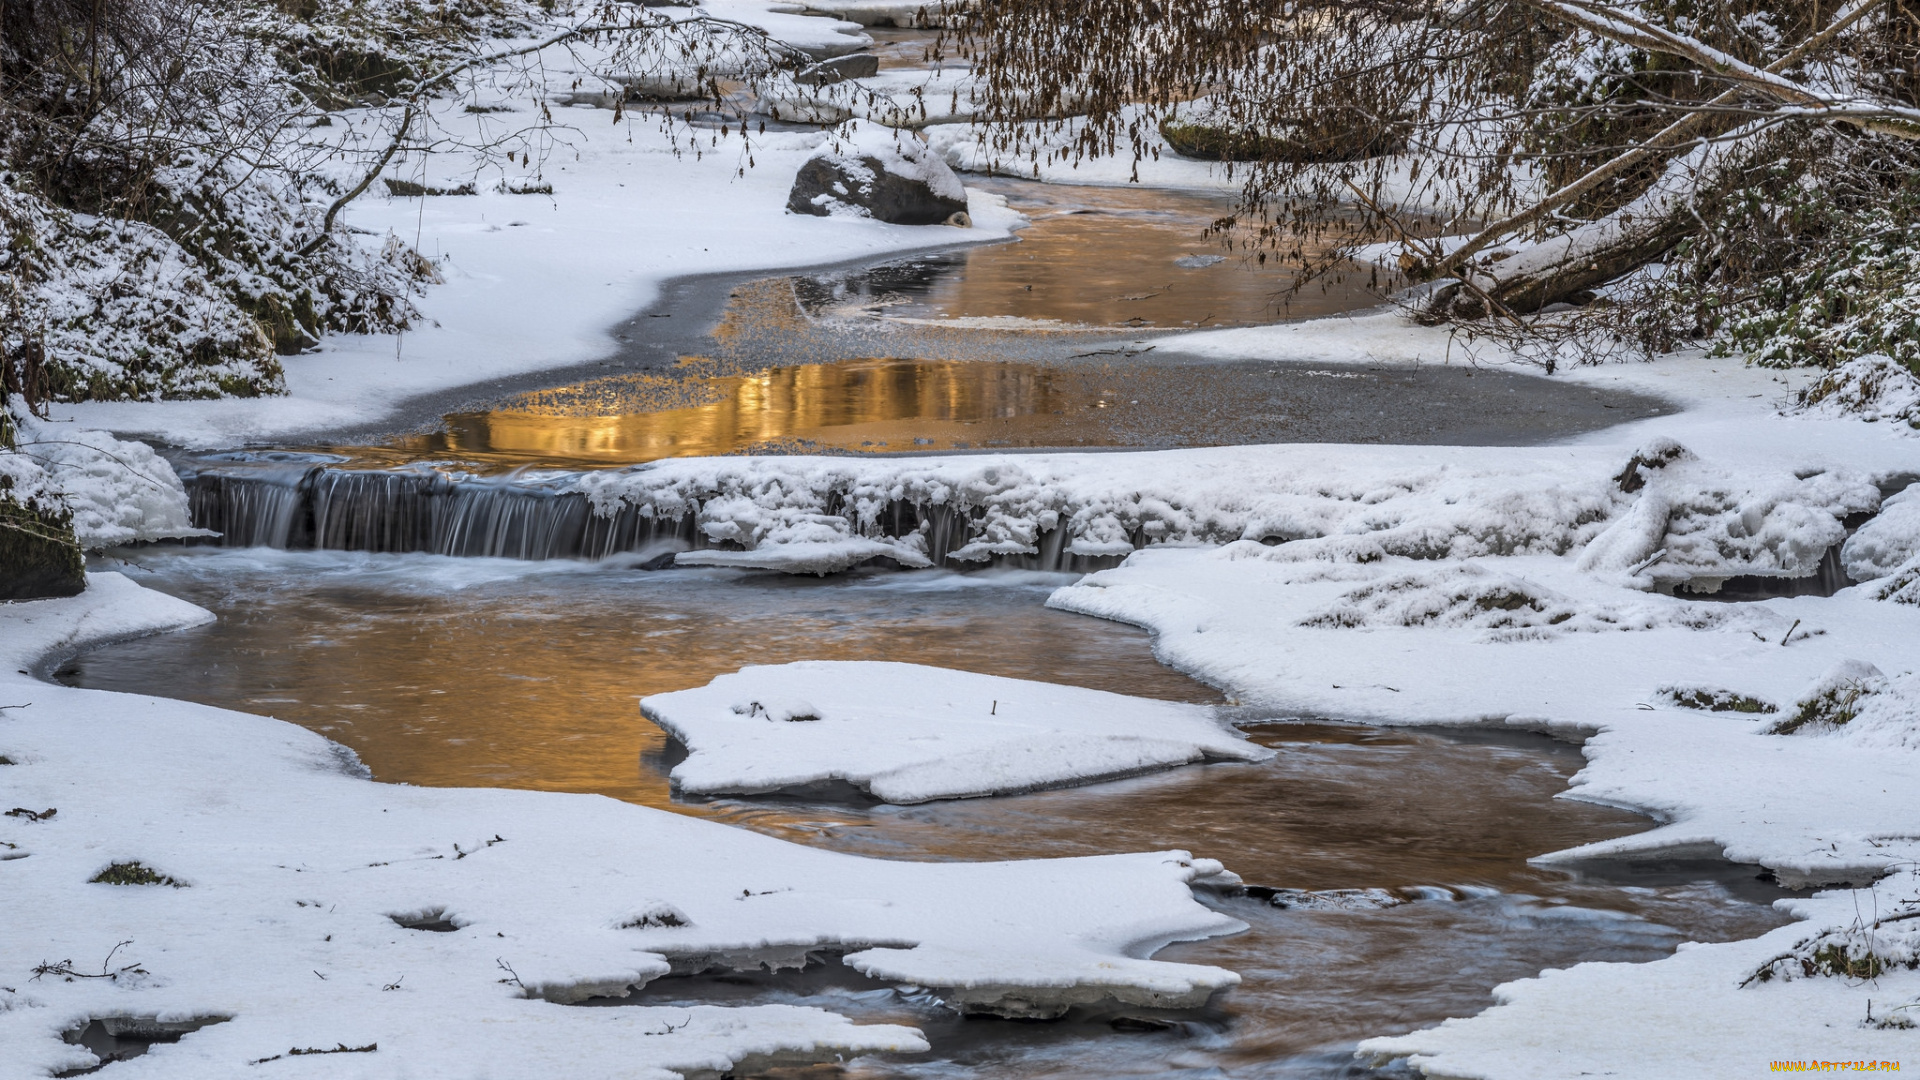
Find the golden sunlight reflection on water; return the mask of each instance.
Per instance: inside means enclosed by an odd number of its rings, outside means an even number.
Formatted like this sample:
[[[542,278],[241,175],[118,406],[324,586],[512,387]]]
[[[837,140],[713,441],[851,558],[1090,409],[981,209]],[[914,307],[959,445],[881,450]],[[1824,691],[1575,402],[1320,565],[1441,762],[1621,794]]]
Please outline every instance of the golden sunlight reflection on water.
[[[1101,387],[1098,375],[1029,364],[962,361],[854,360],[840,363],[799,365],[746,374],[717,374],[694,380],[651,374],[616,376],[573,387],[527,395],[491,412],[448,415],[442,432],[404,438],[398,446],[415,452],[457,455],[496,454],[577,461],[640,462],[666,457],[821,448],[852,450],[939,450],[988,445],[1029,446],[1104,445],[1110,438],[1086,415],[1117,402],[1117,391]]]
[[[916,1010],[887,993],[838,998],[753,984],[662,979],[634,1002],[741,1000],[826,1006],[861,1019],[915,1023],[936,1037],[934,1055],[857,1068],[854,1076],[1011,1077],[1156,1076],[1197,1062],[1241,1074],[1368,1036],[1478,1011],[1496,983],[1584,960],[1654,960],[1680,940],[1725,940],[1778,926],[1781,916],[1708,880],[1651,881],[1631,890],[1531,867],[1530,855],[1646,828],[1644,817],[1554,797],[1583,762],[1576,747],[1544,741],[1297,723],[1255,728],[1254,737],[1280,752],[1268,765],[1202,765],[1086,788],[908,807],[779,798],[675,802],[665,780],[674,760],[661,733],[638,714],[638,696],[695,685],[743,665],[809,658],[905,660],[1191,702],[1218,700],[1210,690],[1153,662],[1141,631],[1042,607],[1058,575],[874,573],[814,582],[761,574],[626,570],[616,566],[228,549],[134,551],[143,582],[214,609],[216,624],[116,645],[69,661],[55,675],[69,684],[195,700],[288,719],[355,748],[381,780],[433,786],[484,785],[599,794],[711,818],[814,846],[889,859],[1008,859],[1180,848],[1218,859],[1256,884],[1302,889],[1443,887],[1443,898],[1374,911],[1287,911],[1249,899],[1223,902],[1252,932],[1168,948],[1165,959],[1225,965],[1247,980],[1212,1009],[1157,1037],[1119,1036],[1104,1023],[1037,1025],[968,1021]]]
[[[1125,186],[1103,187],[1048,185],[969,177],[968,185],[999,191],[1032,221],[1015,242],[969,248],[959,258],[961,270],[936,277],[890,314],[940,318],[1012,317],[1109,327],[1189,328],[1246,325],[1326,315],[1372,306],[1384,298],[1372,273],[1352,263],[1295,290],[1296,276],[1276,261],[1207,233],[1212,225],[1240,213],[1234,197]],[[1306,244],[1309,256],[1325,250],[1337,236]],[[1226,234],[1227,240],[1244,238],[1245,229]]]

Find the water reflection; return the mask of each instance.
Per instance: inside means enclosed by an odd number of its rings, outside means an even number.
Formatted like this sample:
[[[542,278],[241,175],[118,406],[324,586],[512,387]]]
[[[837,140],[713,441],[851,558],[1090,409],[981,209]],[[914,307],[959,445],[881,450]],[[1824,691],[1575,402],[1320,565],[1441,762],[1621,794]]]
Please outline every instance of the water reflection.
[[[1176,329],[1248,325],[1346,312],[1380,303],[1384,296],[1369,270],[1352,264],[1325,278],[1296,288],[1298,277],[1275,261],[1226,244],[1209,229],[1239,212],[1234,197],[1133,187],[1089,187],[967,176],[967,186],[999,193],[1031,221],[1014,242],[909,258],[846,274],[800,278],[802,299],[814,310],[864,308],[889,318],[928,320],[1019,319],[1078,326]],[[1337,235],[1306,247],[1310,258],[1332,246]]]
[[[384,448],[332,448],[361,460],[455,459],[485,468],[528,464],[624,465],[667,457],[745,453],[888,453],[992,448],[1175,447],[1314,441],[1502,445],[1541,442],[1669,411],[1665,402],[1517,374],[1450,367],[1331,370],[1265,363],[1153,364],[1120,354],[1049,363],[996,360],[851,360],[742,371],[728,361],[690,360],[674,372],[614,376],[513,398],[488,411],[449,415],[439,431],[400,437]]]
[[[1093,787],[905,808],[783,799],[675,802],[664,780],[674,756],[660,733],[637,714],[637,696],[694,685],[742,665],[808,658],[908,660],[1176,700],[1218,701],[1213,692],[1154,663],[1138,630],[1043,609],[1045,593],[1062,579],[1018,574],[872,573],[825,581],[682,570],[651,574],[605,565],[205,549],[137,552],[141,581],[214,609],[217,624],[104,648],[64,665],[58,677],[75,685],[185,698],[287,718],[355,747],[380,779],[430,785],[488,785],[602,793],[841,851],[887,858],[995,859],[1179,848],[1219,859],[1257,885],[1310,890],[1382,888],[1425,898],[1380,909],[1283,910],[1250,897],[1217,901],[1254,929],[1236,937],[1171,946],[1158,955],[1239,970],[1246,982],[1205,1011],[1176,1015],[1086,1013],[1056,1025],[957,1019],[922,997],[868,984],[838,968],[778,979],[661,980],[640,1001],[792,1002],[926,1028],[935,1051],[911,1059],[851,1063],[853,1076],[1152,1076],[1198,1069],[1217,1077],[1350,1077],[1352,1042],[1481,1011],[1494,984],[1585,960],[1655,960],[1683,940],[1731,940],[1779,925],[1764,890],[1733,872],[1689,869],[1620,886],[1530,867],[1528,856],[1647,827],[1642,817],[1555,797],[1583,762],[1576,748],[1535,737],[1471,736],[1288,722],[1251,729],[1279,754],[1270,764],[1192,767]]]
[[[442,432],[403,439],[400,447],[431,455],[505,455],[576,461],[641,462],[665,457],[753,452],[820,450],[937,450],[978,446],[1072,446],[1105,444],[1098,426],[1082,423],[1078,414],[1104,406],[1102,395],[1085,375],[1031,364],[955,361],[857,360],[776,368],[751,374],[680,378],[651,374],[620,376],[525,396],[489,412],[448,415]]]
[[[856,573],[841,587],[823,589],[783,575],[690,571],[651,573],[603,565],[341,553],[203,549],[139,554],[141,583],[173,592],[221,614],[213,625],[128,643],[74,660],[63,676],[89,686],[162,694],[276,716],[309,727],[356,749],[379,777],[437,786],[480,785],[599,793],[659,807],[671,803],[662,774],[641,769],[640,758],[663,750],[664,736],[638,716],[636,701],[642,695],[696,686],[747,664],[806,659],[890,659],[963,667],[1175,700],[1217,700],[1212,691],[1153,662],[1138,630],[1042,608],[1045,594],[1070,576]]]

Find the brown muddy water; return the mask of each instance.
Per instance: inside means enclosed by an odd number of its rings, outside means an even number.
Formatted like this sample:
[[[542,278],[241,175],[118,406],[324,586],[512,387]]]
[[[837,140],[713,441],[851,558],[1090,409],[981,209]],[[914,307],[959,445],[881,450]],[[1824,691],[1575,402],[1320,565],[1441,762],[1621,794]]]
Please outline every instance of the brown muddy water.
[[[862,312],[884,319],[945,321],[1026,320],[1037,328],[1102,328],[1209,329],[1314,317],[1370,307],[1386,299],[1378,281],[1365,267],[1353,266],[1303,286],[1292,272],[1228,242],[1237,234],[1214,232],[1215,224],[1240,213],[1234,197],[1131,186],[1077,186],[968,175],[966,186],[1000,195],[1031,222],[1012,241],[908,258],[849,274],[799,278],[803,297],[814,312]]]
[[[1079,188],[969,177],[968,183],[1002,188],[1035,222],[1015,242],[920,254],[847,270],[761,279],[732,286],[710,331],[673,339],[673,354],[635,370],[617,355],[603,376],[468,404],[417,430],[381,439],[308,446],[366,466],[439,461],[481,473],[535,466],[605,467],[673,457],[751,453],[885,454],[1045,448],[1156,448],[1306,442],[1508,445],[1545,442],[1671,411],[1661,400],[1461,363],[1410,368],[1182,358],[1159,350],[1156,329],[1255,323],[1362,309],[1378,300],[1357,278],[1285,296],[1290,278],[1229,254],[1202,233],[1233,207],[1225,198],[1126,188]],[[701,311],[674,310],[667,319],[637,319],[622,339],[687,331]]]
[[[1403,731],[1243,715],[1254,738],[1281,751],[1271,764],[1192,767],[1093,787],[907,808],[791,799],[676,801],[664,780],[675,750],[637,711],[638,696],[696,685],[743,665],[810,658],[914,661],[1182,701],[1219,702],[1218,694],[1157,664],[1141,631],[1043,608],[1046,595],[1070,576],[874,572],[821,580],[746,573],[317,552],[146,549],[119,566],[145,584],[205,605],[221,616],[214,625],[112,646],[65,662],[55,677],[73,685],[183,698],[289,719],[355,748],[382,781],[592,792],[747,827],[802,843],[884,858],[991,859],[1179,848],[1221,860],[1256,886],[1322,893],[1209,900],[1252,926],[1244,935],[1169,947],[1162,957],[1227,966],[1247,980],[1207,1009],[1177,1014],[1083,1012],[1056,1024],[957,1019],[920,995],[862,981],[832,963],[799,976],[663,980],[642,1001],[790,1001],[922,1026],[936,1044],[930,1055],[851,1064],[855,1076],[996,1077],[1141,1076],[1354,1077],[1350,1045],[1369,1035],[1402,1031],[1486,1008],[1494,984],[1585,960],[1651,961],[1683,941],[1749,937],[1781,922],[1765,905],[1775,894],[1737,871],[1682,868],[1623,881],[1582,877],[1530,867],[1528,856],[1646,828],[1644,818],[1554,797],[1582,763],[1576,748],[1538,738]],[[1324,890],[1379,889],[1374,906]]]

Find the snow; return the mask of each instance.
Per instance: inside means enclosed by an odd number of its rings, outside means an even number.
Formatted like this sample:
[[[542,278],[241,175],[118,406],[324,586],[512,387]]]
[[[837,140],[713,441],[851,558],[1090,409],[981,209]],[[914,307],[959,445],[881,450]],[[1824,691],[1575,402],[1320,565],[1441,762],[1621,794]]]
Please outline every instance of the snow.
[[[958,15],[970,5],[961,2],[949,3],[936,0],[804,0],[806,10],[854,22],[867,27],[880,26],[937,28],[954,24]]]
[[[104,432],[71,429],[26,417],[16,420],[18,453],[0,454],[0,459],[16,462],[10,471],[37,473],[36,487],[58,496],[72,510],[75,535],[84,549],[95,550],[131,543],[210,534],[191,525],[184,488],[170,464],[144,443],[117,439]]]
[[[764,793],[840,779],[884,801],[901,804],[948,798],[1006,794],[1128,775],[1204,760],[1266,761],[1273,753],[1246,741],[1204,707],[1136,698],[1106,692],[902,663],[817,661],[744,668],[701,687],[642,699],[641,712],[688,748],[691,754],[670,776],[678,789],[691,794]]]
[[[1582,741],[1588,761],[1567,796],[1648,812],[1656,829],[1540,857],[1544,865],[1702,858],[1760,865],[1789,886],[1860,885],[1791,904],[1806,921],[1754,942],[1693,947],[1654,965],[1590,964],[1503,986],[1485,1014],[1362,1045],[1375,1058],[1409,1057],[1434,1075],[1495,1078],[1582,1074],[1748,1076],[1767,1059],[1898,1059],[1909,1035],[1874,1024],[1920,1000],[1920,986],[1891,932],[1872,939],[1889,968],[1870,983],[1823,973],[1739,985],[1768,959],[1813,940],[1795,956],[1810,957],[1864,912],[1915,899],[1920,814],[1910,796],[1920,778],[1920,678],[1914,673],[1920,610],[1907,596],[1917,576],[1903,571],[1838,593],[1733,604],[1677,598],[1657,591],[1683,578],[1702,588],[1733,574],[1802,574],[1845,534],[1842,517],[1878,512],[1856,535],[1854,562],[1890,568],[1911,540],[1911,494],[1880,501],[1878,484],[1898,484],[1920,470],[1920,451],[1894,428],[1794,411],[1779,376],[1684,357],[1572,375],[1596,384],[1669,389],[1688,410],[1550,447],[1514,448],[1243,447],[1232,460],[1241,501],[1215,503],[1198,467],[1174,483],[1179,454],[1153,455],[1151,470],[1109,454],[1104,464],[1160,498],[1182,494],[1181,515],[1248,538],[1152,546],[1053,595],[1051,606],[1149,628],[1160,660],[1263,712],[1383,723],[1527,728]],[[1703,702],[1749,698],[1769,712],[1714,711]],[[1099,491],[1084,475],[1061,480],[1083,500]],[[1263,335],[1278,354],[1298,331],[1278,327]]]
[[[789,214],[785,202],[798,167],[831,139],[825,132],[768,132],[744,149],[739,133],[697,132],[698,158],[689,151],[684,125],[678,147],[641,114],[582,108],[559,115],[563,141],[548,160],[498,176],[511,184],[551,183],[552,197],[504,193],[489,170],[470,197],[388,198],[370,193],[348,207],[341,219],[352,228],[399,237],[433,259],[444,280],[417,300],[423,316],[405,335],[331,335],[314,351],[283,358],[287,395],[239,400],[86,403],[54,406],[54,418],[191,447],[227,446],[332,428],[376,425],[410,397],[596,360],[614,351],[613,328],[654,301],[669,278],[720,272],[768,271],[1006,237],[1023,220],[995,198],[970,198],[971,228],[894,226],[874,221]],[[823,54],[857,48],[868,40],[840,32],[858,28],[752,0],[713,0],[703,12],[760,26],[798,47]],[[466,114],[464,98],[436,102],[432,122],[449,137],[488,143],[532,122],[534,105],[483,85],[480,97],[500,93],[505,113]],[[427,170],[418,159],[396,161],[387,175],[451,188],[476,179],[476,163],[452,153]],[[542,59],[555,86],[580,73],[578,61],[558,50]],[[339,116],[336,138],[348,139],[374,122],[362,112]]]
[[[1901,872],[1863,893],[1836,892],[1788,902],[1789,910],[1808,922],[1785,926],[1755,940],[1708,946],[1684,943],[1673,957],[1651,964],[1586,963],[1503,985],[1493,994],[1500,1005],[1478,1016],[1406,1035],[1363,1041],[1361,1055],[1379,1062],[1407,1056],[1428,1075],[1439,1077],[1574,1077],[1579,1076],[1743,1078],[1766,1074],[1772,1062],[1899,1062],[1912,1059],[1913,1032],[1895,1024],[1884,1028],[1877,1023],[1912,1014],[1896,1010],[1920,994],[1920,974],[1910,970],[1891,970],[1870,983],[1827,977],[1742,983],[1773,958],[1809,937],[1807,925],[1843,925],[1896,911],[1895,900],[1911,902],[1920,883],[1912,872]]]
[[[873,76],[816,87],[802,85],[784,86],[763,94],[756,109],[776,118],[792,122],[833,124],[856,117],[895,129],[928,129],[938,151],[949,155],[960,132],[973,130],[965,125],[990,111],[985,90],[965,64],[946,63],[935,69],[893,68]],[[1036,116],[1069,114],[1085,106],[1085,102],[1071,97],[1061,102],[1017,102],[1022,112]],[[954,165],[972,161],[969,157],[954,155]],[[968,163],[969,171],[983,171]]]
[[[1759,865],[1790,886],[1846,886],[1788,902],[1800,922],[1750,942],[1688,947],[1652,965],[1585,964],[1504,985],[1481,1015],[1362,1044],[1363,1054],[1458,1077],[1751,1076],[1771,1060],[1899,1060],[1913,1033],[1887,1023],[1920,1007],[1910,913],[1920,901],[1920,682],[1913,663],[1920,634],[1920,495],[1880,496],[1920,471],[1920,382],[1884,357],[1858,359],[1818,382],[1691,354],[1562,373],[1563,380],[1666,396],[1681,412],[1542,447],[1265,446],[1147,453],[669,460],[579,480],[598,508],[680,516],[741,550],[692,552],[681,562],[832,573],[874,558],[927,566],[928,537],[884,535],[881,512],[901,501],[965,511],[960,560],[1032,553],[1060,529],[1073,553],[1129,558],[1054,594],[1054,607],[1148,627],[1162,660],[1267,713],[1376,722],[1531,729],[1582,741],[1588,761],[1567,796],[1642,810],[1654,829],[1541,857],[1545,865],[1703,857]],[[879,980],[932,988],[957,1008],[1039,1017],[1081,1000],[1191,1006],[1237,981],[1229,971],[1144,959],[1162,944],[1239,928],[1193,901],[1192,887],[1231,880],[1217,863],[1176,852],[981,865],[860,860],[592,796],[376,785],[343,749],[289,725],[184,703],[80,691],[1,673],[18,708],[0,712],[9,800],[56,816],[0,818],[8,917],[0,927],[0,1078],[92,1064],[58,1035],[93,1016],[229,1017],[121,1069],[161,1076],[223,1075],[294,1048],[377,1045],[345,1071],[380,1077],[476,1059],[501,1074],[665,1075],[923,1046],[917,1033],[800,1008],[576,1009],[562,1003],[705,967],[783,966],[820,950]],[[553,183],[555,195],[360,201],[347,214],[353,226],[417,241],[447,280],[419,301],[426,320],[402,339],[342,337],[286,363],[286,399],[61,406],[55,419],[202,446],[380,420],[408,396],[591,360],[613,348],[607,332],[682,274],[774,269],[1007,235],[1016,216],[975,195],[971,231],[784,214],[791,175],[827,135],[756,136],[751,169],[735,135],[685,159],[650,128],[582,107],[568,148],[524,177]],[[777,787],[841,778],[899,800],[985,793],[1253,751],[1197,709],[1017,683],[957,672],[757,667],[646,705],[693,747],[676,775],[687,790]],[[1339,365],[1514,364],[1504,349],[1378,313],[1161,340],[1161,355]],[[178,532],[182,502],[158,458],[90,435],[64,435],[0,468],[23,484],[62,486],[92,544]],[[127,635],[193,626],[208,615],[109,574],[76,599],[0,606],[0,673],[40,669],[63,653]],[[1834,594],[1726,604],[1664,594],[1741,575],[1803,576],[1835,545],[1858,586]],[[818,56],[861,46],[852,29],[756,0],[707,0],[705,11],[758,25]],[[1163,187],[1236,191],[1244,177],[1158,149],[1138,176]],[[1050,160],[1049,180],[1125,184],[1134,162]],[[933,125],[929,145],[961,169],[992,164],[967,128]],[[88,884],[108,864],[137,859],[185,887]],[[84,973],[131,964],[112,980],[23,974],[63,958]],[[403,929],[394,919],[452,921],[452,934]],[[971,723],[949,724],[947,701],[974,703]],[[442,126],[518,123],[446,112]]]
[[[799,1007],[574,1009],[565,1004],[683,971],[797,965],[809,952],[845,953],[846,964],[879,980],[928,988],[959,1009],[1044,1016],[1075,1000],[1194,1006],[1238,979],[1222,969],[1141,959],[1166,942],[1234,931],[1241,925],[1194,902],[1189,886],[1220,874],[1219,865],[1175,852],[1025,862],[925,864],[867,859],[808,849],[723,825],[591,796],[501,790],[416,788],[373,783],[346,749],[290,724],[182,702],[65,688],[15,674],[109,639],[194,625],[212,616],[113,574],[95,574],[81,597],[0,606],[1,694],[24,705],[0,717],[8,801],[55,815],[0,817],[9,916],[0,925],[0,1077],[27,1077],[95,1063],[59,1035],[97,1017],[228,1018],[149,1053],[129,1075],[209,1077],[297,1048],[378,1045],[348,1065],[351,1076],[410,1076],[482,1062],[495,1075],[644,1076],[715,1075],[771,1054],[800,1062],[925,1046],[912,1029],[853,1025],[832,1013]],[[181,886],[90,884],[111,864],[135,861]],[[119,972],[117,978],[32,977],[35,965],[68,961],[76,973]],[[448,920],[459,929],[438,934],[399,925],[400,921]]]
[[[1884,501],[1878,514],[1850,536],[1841,550],[1842,565],[1848,576],[1856,581],[1866,581],[1889,576],[1920,555],[1920,486],[1911,486]]]

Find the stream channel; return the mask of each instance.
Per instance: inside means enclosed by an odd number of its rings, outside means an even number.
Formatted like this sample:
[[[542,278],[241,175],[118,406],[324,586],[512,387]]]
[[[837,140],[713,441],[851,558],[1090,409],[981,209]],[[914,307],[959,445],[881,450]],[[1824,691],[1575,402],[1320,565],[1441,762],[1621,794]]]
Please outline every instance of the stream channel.
[[[1495,984],[1586,960],[1653,961],[1685,942],[1751,937],[1784,921],[1768,905],[1783,893],[1739,866],[1677,866],[1576,874],[1530,867],[1529,856],[1649,827],[1633,813],[1556,798],[1583,763],[1577,747],[1521,734],[1385,729],[1247,712],[1155,661],[1144,632],[1044,607],[1076,567],[1057,560],[965,571],[867,568],[823,578],[657,566],[658,538],[576,557],[582,549],[393,539],[407,476],[508,494],[561,473],[676,456],[746,452],[893,454],[1001,449],[1163,447],[1293,441],[1533,444],[1668,410],[1666,403],[1467,366],[1398,369],[1185,360],[1153,349],[1158,329],[1265,322],[1374,304],[1357,286],[1308,291],[1276,308],[1277,275],[1217,251],[1199,232],[1231,204],[1208,196],[988,182],[1034,219],[1020,241],[777,277],[688,279],[619,330],[617,352],[590,367],[415,402],[395,432],[317,434],[288,447],[176,456],[200,519],[227,530],[222,542],[117,551],[99,563],[217,612],[216,624],[104,648],[66,661],[52,675],[70,685],[188,699],[294,721],[354,748],[382,782],[594,792],[836,850],[884,858],[982,861],[1178,848],[1221,860],[1258,889],[1206,900],[1251,925],[1239,936],[1169,946],[1160,957],[1230,967],[1246,980],[1201,1011],[1082,1010],[1057,1023],[957,1018],[919,993],[864,981],[830,959],[796,974],[663,979],[632,995],[631,1003],[792,1002],[922,1027],[934,1045],[927,1055],[848,1063],[862,1077],[1365,1077],[1352,1044],[1486,1009]],[[682,800],[666,784],[676,748],[637,711],[637,697],[701,684],[743,665],[806,659],[902,660],[1221,706],[1279,754],[1270,763],[1197,766],[1083,788],[909,807],[786,798]],[[332,484],[348,503],[341,528],[311,528],[314,492]]]

